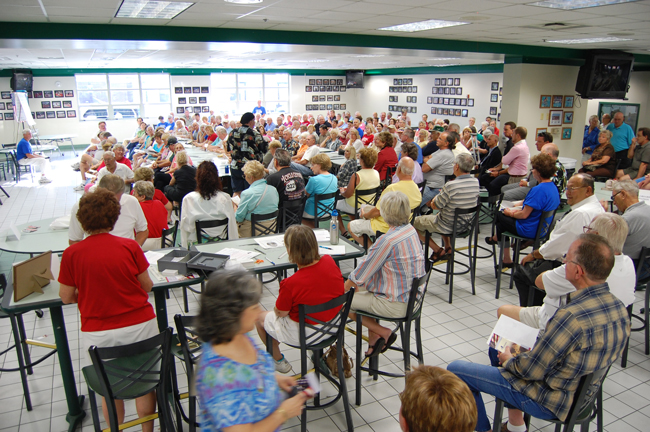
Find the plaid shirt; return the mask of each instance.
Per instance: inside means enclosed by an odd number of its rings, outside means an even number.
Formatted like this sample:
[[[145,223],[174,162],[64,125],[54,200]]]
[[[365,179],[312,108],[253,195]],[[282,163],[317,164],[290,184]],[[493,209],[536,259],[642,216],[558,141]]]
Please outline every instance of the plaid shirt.
[[[413,279],[423,276],[425,272],[423,248],[416,231],[411,225],[407,224],[399,227],[392,227],[374,243],[368,251],[368,255],[364,258],[356,269],[348,276],[351,280],[376,296],[392,302],[407,302]]]
[[[585,375],[610,366],[621,354],[630,333],[630,321],[625,307],[622,302],[610,293],[607,282],[572,293],[570,303],[558,309],[554,316],[548,321],[544,334],[539,338],[531,351],[523,353],[507,361],[500,370],[503,377],[518,391],[552,412],[562,421],[566,419],[580,378]]]
[[[353,174],[357,172],[357,163],[356,159],[352,160],[353,159],[348,159],[341,167],[338,172],[337,176],[338,180],[338,187],[347,187],[351,178]]]
[[[234,129],[230,134],[227,141],[227,150],[231,152],[232,160],[231,167],[240,169],[249,161],[256,160],[261,162],[263,157],[260,147],[264,142],[263,138],[257,131],[246,126],[243,126],[238,129]]]

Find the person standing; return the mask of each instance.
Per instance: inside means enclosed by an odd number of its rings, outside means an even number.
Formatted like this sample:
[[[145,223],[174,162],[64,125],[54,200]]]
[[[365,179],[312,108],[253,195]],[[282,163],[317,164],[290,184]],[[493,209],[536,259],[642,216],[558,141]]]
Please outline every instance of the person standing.
[[[607,130],[612,132],[611,143],[616,153],[616,158],[621,161],[619,165],[620,169],[628,168],[630,164],[630,160],[628,157],[628,150],[630,147],[635,136],[633,129],[628,124],[624,122],[625,118],[622,112],[616,112],[613,118],[613,122],[607,125]]]
[[[254,129],[255,125],[255,114],[248,112],[242,115],[241,120],[241,127],[233,130],[230,134],[227,141],[227,151],[230,153],[231,159],[230,165],[233,196],[240,196],[242,191],[248,188],[248,184],[244,178],[242,167],[249,161],[262,161],[263,155],[261,148],[264,142],[263,137]],[[262,101],[258,101],[258,105],[260,105]]]
[[[266,115],[266,110],[264,106],[262,106],[262,104],[261,100],[258,100],[257,102],[257,106],[253,109],[252,113],[255,115],[259,114],[262,118],[263,117]],[[242,121],[242,125],[244,124]]]

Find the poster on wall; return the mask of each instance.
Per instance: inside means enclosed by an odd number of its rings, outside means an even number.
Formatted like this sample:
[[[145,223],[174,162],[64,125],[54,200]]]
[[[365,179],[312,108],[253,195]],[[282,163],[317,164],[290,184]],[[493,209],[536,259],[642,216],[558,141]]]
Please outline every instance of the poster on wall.
[[[42,101],[41,104],[41,108],[44,109],[50,109],[51,107],[51,102],[49,101]]]
[[[61,98],[65,97],[64,95],[64,91],[62,90],[56,90],[54,93],[55,97],[57,98]]]
[[[64,111],[56,111],[56,118],[66,118],[66,112]]]
[[[552,98],[552,102],[551,107],[554,108],[562,108],[563,104],[564,97],[561,95],[553,95]]]
[[[178,103],[179,105],[183,105],[187,104],[187,98],[185,97],[179,97],[178,99]]]
[[[11,92],[7,91],[2,91],[1,93],[0,91],[1,97],[1,99],[11,99]]]
[[[197,103],[202,104],[206,104],[207,102],[207,97],[199,97],[199,102]]]
[[[176,109],[176,113],[178,114],[182,114],[184,113],[184,109],[181,105],[181,107],[177,107]]]
[[[14,114],[12,113],[4,113],[4,120],[14,120]]]
[[[192,92],[192,88],[190,87],[183,87],[183,93],[186,94],[191,94]]]
[[[202,112],[205,113],[209,113],[210,109],[209,111],[209,106],[202,106]]]
[[[570,140],[572,136],[572,128],[570,127],[566,127],[568,128],[562,128],[562,134],[561,139],[564,140]]]
[[[200,93],[201,91],[200,87],[198,86],[196,87],[192,87],[192,93]]]
[[[200,92],[203,94],[205,94],[209,93],[209,87],[207,86],[203,86],[200,88]]]
[[[199,103],[197,101],[197,97],[189,97],[189,103],[191,104],[195,104]]]
[[[497,82],[492,82],[491,85],[491,91],[498,91],[499,89],[499,83]]]
[[[181,87],[176,87],[174,88],[175,94],[183,94],[183,88]]]
[[[41,111],[42,112],[35,112],[36,119],[45,119],[45,112]]]
[[[490,115],[497,115],[497,107],[490,107]]]
[[[62,102],[60,101],[52,101],[52,108],[57,109],[63,108],[62,107]]]
[[[562,125],[563,115],[563,111],[561,110],[551,110],[549,113],[549,121],[548,126],[560,126]]]

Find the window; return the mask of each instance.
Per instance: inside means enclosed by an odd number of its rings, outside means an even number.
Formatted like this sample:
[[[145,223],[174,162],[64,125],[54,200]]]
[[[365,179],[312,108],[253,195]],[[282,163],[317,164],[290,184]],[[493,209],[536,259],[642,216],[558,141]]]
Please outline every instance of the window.
[[[211,75],[212,91],[217,105],[215,111],[229,114],[233,118],[239,115],[253,110],[259,99],[266,109],[267,113],[272,115],[289,111],[289,74],[258,74],[254,73],[228,74],[215,73]]]
[[[134,119],[140,116],[156,117],[160,112],[171,112],[170,87],[170,79],[168,74],[148,74],[127,73],[123,74],[81,74],[75,75],[77,86],[80,114],[81,120],[112,119]]]

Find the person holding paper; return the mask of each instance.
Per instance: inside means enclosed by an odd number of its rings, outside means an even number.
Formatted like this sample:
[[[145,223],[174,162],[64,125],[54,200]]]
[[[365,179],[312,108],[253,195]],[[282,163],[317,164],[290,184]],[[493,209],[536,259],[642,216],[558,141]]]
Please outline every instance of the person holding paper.
[[[319,256],[319,246],[312,229],[304,225],[293,225],[288,227],[284,235],[284,243],[287,249],[289,262],[296,264],[298,270],[291,276],[280,281],[280,291],[273,311],[262,312],[256,325],[258,333],[262,341],[266,343],[267,332],[273,339],[273,357],[275,361],[275,371],[282,373],[287,373],[291,371],[291,365],[280,351],[279,342],[285,343],[293,346],[300,346],[299,310],[301,304],[313,306],[325,303],[344,294],[344,280],[340,270],[330,255]],[[339,309],[333,309],[313,315],[324,323],[336,318]],[[311,328],[305,327],[306,337],[315,331]],[[318,325],[315,321],[307,319],[307,324]]]
[[[37,167],[41,173],[41,177],[39,183],[44,184],[52,182],[45,175],[45,171],[50,170],[49,159],[41,155],[35,155],[29,142],[32,137],[32,134],[30,130],[25,130],[23,133],[23,137],[17,145],[16,152],[16,158],[19,165],[33,165]]]
[[[611,293],[606,281],[615,263],[614,251],[605,238],[594,234],[582,234],[572,243],[566,256],[565,277],[576,289],[567,305],[560,307],[547,324],[543,335],[538,338],[532,350],[513,356],[508,349],[498,355],[501,368],[456,360],[448,365],[447,370],[454,373],[468,385],[474,396],[478,411],[478,419],[475,431],[483,432],[492,430],[485,408],[481,393],[494,395],[514,408],[509,410],[509,421],[502,431],[517,432],[526,430],[522,410],[539,419],[558,419],[565,422],[581,377],[590,373],[608,368],[621,355],[630,334],[630,319],[624,304]],[[495,425],[498,431],[502,425]]]
[[[140,246],[136,241],[111,234],[121,213],[120,202],[113,192],[100,187],[96,192],[84,195],[79,202],[76,218],[87,236],[84,240],[68,247],[63,253],[58,280],[60,284],[59,294],[64,304],[78,303],[81,320],[81,333],[85,353],[91,346],[106,347],[130,344],[153,337],[159,333],[154,311],[148,297],[153,285],[148,272],[149,265]],[[156,406],[155,391],[136,398],[136,408],[139,418],[154,414]],[[123,400],[115,400],[119,424],[123,423],[125,414]],[[143,432],[153,432],[153,421],[142,424]],[[103,401],[104,416],[108,422],[107,412]],[[109,265],[98,265],[98,263],[112,263]]]

